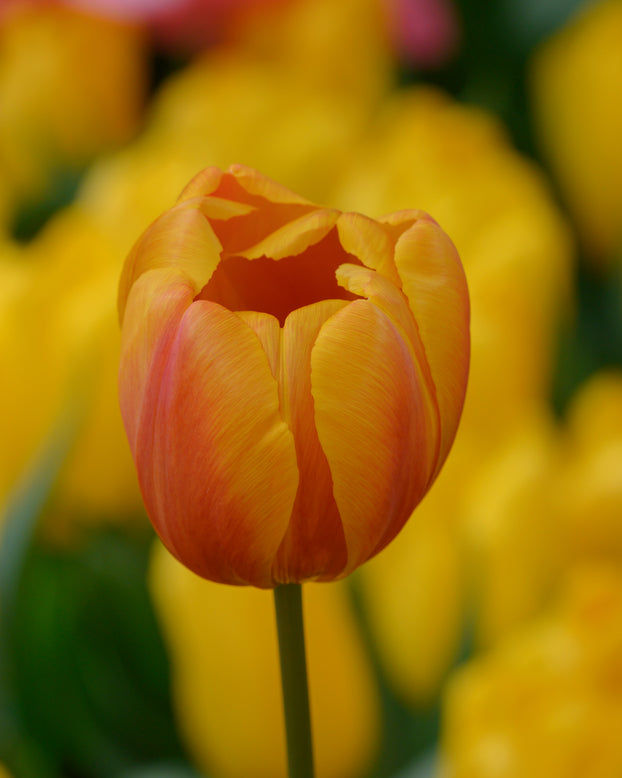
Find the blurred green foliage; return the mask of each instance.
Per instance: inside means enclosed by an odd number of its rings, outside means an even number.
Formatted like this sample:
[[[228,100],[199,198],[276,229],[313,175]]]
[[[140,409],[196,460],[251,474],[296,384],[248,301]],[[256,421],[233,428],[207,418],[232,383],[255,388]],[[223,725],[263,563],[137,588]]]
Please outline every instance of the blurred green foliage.
[[[35,537],[38,522],[57,474],[71,446],[79,414],[64,418],[8,507],[0,557],[1,610],[0,631],[0,756],[23,778],[119,776],[149,761],[175,761],[183,757],[170,704],[167,658],[146,588],[146,575],[152,532],[132,535],[108,529],[95,530],[79,548],[55,549]]]

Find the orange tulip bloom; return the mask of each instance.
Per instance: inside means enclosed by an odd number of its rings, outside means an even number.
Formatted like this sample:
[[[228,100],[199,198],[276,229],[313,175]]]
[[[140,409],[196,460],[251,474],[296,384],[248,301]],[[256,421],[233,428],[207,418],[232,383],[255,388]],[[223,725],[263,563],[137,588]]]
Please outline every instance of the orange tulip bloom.
[[[376,220],[315,205],[250,169],[236,164],[226,172],[208,167],[187,186],[176,205],[154,222],[136,243],[125,264],[118,294],[123,337],[119,380],[121,410],[148,514],[165,545],[185,566],[213,581],[270,588],[282,583],[342,578],[393,540],[436,477],[451,447],[463,405],[469,362],[468,295],[463,270],[453,244],[435,222],[422,211],[404,211]]]

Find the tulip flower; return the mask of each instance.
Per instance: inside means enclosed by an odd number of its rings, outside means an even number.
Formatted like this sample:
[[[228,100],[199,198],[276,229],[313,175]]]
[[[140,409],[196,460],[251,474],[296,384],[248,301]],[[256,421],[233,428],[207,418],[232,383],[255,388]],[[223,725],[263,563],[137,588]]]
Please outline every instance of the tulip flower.
[[[564,563],[568,565],[597,561],[605,561],[619,566],[622,559],[622,528],[620,520],[622,513],[622,370],[610,368],[596,372],[578,388],[567,409],[565,426],[562,432],[563,454],[559,474],[553,486],[553,509],[562,545]]]
[[[236,164],[225,172],[209,167],[193,179],[174,206],[153,223],[138,240],[125,263],[118,294],[122,336],[119,382],[121,411],[147,511],[164,544],[185,565],[203,577],[219,582],[271,588],[280,584],[342,578],[385,547],[401,529],[438,474],[454,439],[464,399],[469,362],[468,297],[463,270],[453,244],[434,220],[422,211],[401,211],[375,221],[360,215],[317,206],[252,170]]]
[[[138,130],[147,90],[147,71],[144,41],[139,30],[54,4],[4,3],[0,5],[0,117],[0,157],[2,161],[2,190],[7,185],[17,201],[35,200],[49,194],[58,171],[79,169],[101,153],[128,141]]]
[[[561,591],[558,602],[537,620],[508,636],[491,651],[466,663],[452,678],[444,698],[441,774],[447,778],[509,778],[528,775],[537,778],[566,778],[570,776],[616,776],[622,773],[622,746],[619,735],[622,724],[622,700],[618,689],[622,668],[622,581],[619,570],[605,566],[590,566],[571,571]]]
[[[622,153],[620,139],[622,132],[622,102],[619,97],[622,75],[622,5],[616,0],[600,0],[592,3],[584,3],[565,25],[536,49],[531,65],[529,83],[535,132],[543,154],[556,178],[561,195],[570,212],[587,259],[602,270],[610,266],[622,248]]]
[[[114,300],[120,265],[105,235],[80,208],[73,206],[58,212],[28,244],[0,243],[0,347],[10,367],[0,385],[0,437],[12,443],[4,447],[0,456],[0,503],[4,502],[48,438],[59,415],[68,404],[81,403],[84,410],[80,429],[60,472],[52,497],[47,503],[44,522],[46,537],[58,542],[76,538],[80,527],[107,522],[137,526],[146,524],[134,472],[118,410],[115,387],[120,347]]]

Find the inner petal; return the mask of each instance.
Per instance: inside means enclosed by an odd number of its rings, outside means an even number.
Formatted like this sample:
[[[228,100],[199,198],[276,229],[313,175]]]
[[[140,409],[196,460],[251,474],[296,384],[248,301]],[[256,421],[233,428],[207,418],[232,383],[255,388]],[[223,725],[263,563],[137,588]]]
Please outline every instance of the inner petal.
[[[315,423],[314,402],[311,390],[311,353],[319,332],[326,321],[343,308],[347,303],[332,300],[298,309],[287,320],[282,332],[280,388],[282,414],[294,436],[299,477],[298,488],[287,530],[273,563],[273,581],[280,583],[318,578],[330,580],[341,572],[347,561],[347,548],[341,520],[333,492],[333,484],[328,462],[319,441]]]
[[[204,286],[197,298],[217,303],[233,311],[251,310],[270,314],[276,317],[282,327],[289,313],[299,308],[328,299],[352,301],[358,297],[338,285],[335,272],[342,263],[360,264],[359,260],[344,251],[337,236],[337,231],[333,229],[325,238],[296,256],[287,256],[277,260],[264,256],[251,260],[236,256],[224,258],[219,264],[208,283]]]

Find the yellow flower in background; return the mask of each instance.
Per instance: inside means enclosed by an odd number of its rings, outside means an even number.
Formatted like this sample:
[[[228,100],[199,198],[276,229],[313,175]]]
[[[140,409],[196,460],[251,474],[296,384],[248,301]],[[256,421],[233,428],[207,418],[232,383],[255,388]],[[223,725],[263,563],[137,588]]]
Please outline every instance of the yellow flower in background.
[[[559,528],[553,514],[551,484],[558,472],[558,432],[548,409],[544,404],[540,410],[524,416],[521,423],[482,465],[466,487],[462,509],[464,552],[471,572],[470,589],[470,607],[476,646],[487,646],[539,613],[547,602],[560,568]]]
[[[539,614],[548,603],[563,570],[579,562],[606,561],[621,566],[622,549],[622,372],[607,371],[594,376],[576,393],[563,426],[555,424],[546,406],[524,418],[490,457],[474,465],[461,483],[456,472],[457,459],[450,457],[447,472],[441,476],[441,488],[434,488],[394,544],[358,572],[374,637],[387,674],[397,692],[411,705],[424,705],[433,698],[457,653],[466,617],[472,622],[476,647],[491,646]]]
[[[563,460],[555,487],[555,510],[566,564],[571,564],[579,560],[604,559],[622,566],[622,370],[608,370],[596,374],[580,387],[569,407],[564,432]]]
[[[204,56],[178,75],[174,75],[161,89],[155,101],[150,127],[157,136],[177,145],[181,154],[193,153],[195,161],[201,160],[200,170],[207,163],[227,167],[233,158],[257,169],[267,170],[269,175],[304,193],[310,199],[325,198],[342,171],[344,157],[353,140],[361,135],[376,104],[377,95],[324,87],[299,72],[288,62],[275,62],[256,59],[244,51],[217,51]]]
[[[20,199],[33,199],[46,193],[52,174],[67,167],[79,167],[104,150],[126,141],[136,132],[142,112],[146,89],[146,63],[142,39],[137,30],[53,4],[13,3],[0,18],[0,169]]]
[[[273,13],[267,10],[251,20],[237,40],[238,47],[258,60],[270,62],[278,69],[286,69],[299,81],[301,89],[320,90],[326,94],[339,94],[344,98],[374,102],[394,85],[395,60],[383,0],[296,0],[274,9]]]
[[[142,522],[144,514],[116,400],[116,384],[120,345],[115,306],[115,291],[119,267],[106,235],[95,226],[77,208],[64,210],[31,245],[32,252],[39,252],[43,263],[47,257],[52,284],[57,284],[58,294],[54,308],[60,344],[59,355],[73,371],[77,363],[82,373],[82,387],[88,394],[87,413],[84,426],[60,475],[51,523],[58,533],[65,523],[68,531],[74,522],[102,521],[121,522],[138,517]]]
[[[622,4],[617,0],[604,0],[587,4],[567,25],[544,43],[534,57],[531,75],[532,104],[536,129],[540,138],[542,149],[555,174],[589,256],[599,265],[605,266],[622,247],[622,83]]]
[[[622,593],[622,577],[619,570],[607,568],[589,568],[574,572],[559,604],[547,615],[523,630],[510,636],[489,653],[471,661],[456,673],[449,686],[444,709],[441,775],[445,778],[565,778],[571,776],[595,778],[614,778],[622,773]]]
[[[64,535],[74,521],[125,520],[130,515],[143,514],[133,468],[118,410],[116,380],[120,346],[115,301],[119,269],[106,237],[76,207],[59,213],[29,245],[14,250],[17,256],[6,258],[2,271],[5,278],[0,303],[0,330],[5,358],[12,365],[1,384],[2,399],[1,438],[12,443],[6,447],[0,496],[3,500],[43,444],[67,403],[82,398],[86,401],[86,419],[58,483],[48,528],[56,535]]]
[[[79,195],[80,202],[99,226],[116,242],[120,258],[125,256],[139,233],[177,197],[190,177],[208,164],[226,168],[236,158],[318,202],[324,201],[341,172],[344,155],[354,139],[360,137],[372,107],[366,101],[325,92],[302,83],[286,68],[227,53],[213,53],[205,56],[168,80],[154,99],[147,129],[137,142],[91,167]]]
[[[465,409],[457,443],[469,437],[469,444],[485,451],[502,439],[524,405],[547,397],[553,368],[552,359],[561,309],[569,303],[572,248],[567,230],[544,179],[532,163],[517,153],[496,118],[478,109],[463,106],[431,88],[405,90],[390,97],[366,140],[352,149],[349,171],[331,199],[337,207],[358,210],[373,216],[406,207],[409,202],[420,203],[452,237],[465,266],[472,303],[472,363]]]
[[[355,574],[363,595],[366,614],[385,674],[396,695],[409,705],[420,708],[432,703],[459,649],[465,622],[465,578],[464,561],[454,533],[447,523],[438,520],[444,493],[442,489],[433,491],[418,508],[402,532],[398,540],[369,562]]]
[[[198,767],[215,778],[286,778],[283,712],[279,678],[278,651],[271,593],[248,587],[243,589],[213,584],[192,574],[157,543],[150,572],[151,591],[171,657],[174,701],[182,737]],[[305,586],[305,614],[312,722],[317,771],[323,778],[353,778],[364,773],[374,759],[379,737],[379,704],[373,673],[363,650],[344,583]]]
[[[0,398],[2,410],[0,417],[0,436],[4,442],[0,449],[0,507],[4,504],[8,494],[15,484],[41,436],[41,431],[58,399],[51,390],[43,394],[37,374],[40,365],[45,373],[48,366],[46,349],[41,349],[41,342],[35,352],[36,339],[45,338],[45,332],[41,333],[33,322],[33,315],[38,308],[32,298],[38,269],[23,261],[23,251],[18,245],[7,241],[0,244],[0,348],[5,365],[10,365],[11,369],[5,368],[0,386]],[[41,353],[36,361],[31,356],[40,349]]]
[[[351,167],[333,199],[339,206],[381,213],[411,201],[424,203],[455,239],[465,267],[471,299],[472,364],[464,412],[452,452],[440,477],[407,526],[404,534],[359,573],[376,643],[387,673],[398,693],[414,706],[428,703],[456,657],[464,625],[467,596],[479,591],[484,598],[480,606],[480,640],[487,640],[513,623],[529,616],[539,605],[551,573],[547,547],[550,519],[534,508],[550,471],[554,435],[540,415],[548,396],[559,316],[570,300],[571,246],[566,228],[540,173],[514,150],[498,122],[485,112],[460,105],[430,88],[418,88],[392,96],[368,138],[352,150]],[[528,580],[504,578],[504,566],[514,544],[513,570]],[[427,603],[426,596],[440,604],[436,610]],[[490,592],[481,584],[498,581]],[[427,548],[436,565],[423,552]]]
[[[540,611],[547,602],[560,566],[558,527],[552,514],[551,479],[557,475],[557,431],[544,406],[538,413],[524,414],[522,420],[490,457],[467,467],[465,461],[450,456],[447,470],[440,476],[441,486],[432,489],[395,542],[357,572],[374,641],[382,658],[384,670],[396,693],[412,707],[424,707],[433,701],[458,654],[468,627],[476,647],[489,645]]]
[[[330,0],[303,0],[263,13],[248,26],[235,46],[212,49],[166,80],[152,100],[146,131],[133,144],[93,165],[78,196],[97,224],[114,237],[124,258],[138,234],[177,197],[185,184],[197,171],[211,164],[226,169],[234,159],[251,166],[316,202],[325,202],[341,176],[344,159],[353,143],[362,136],[373,111],[389,85],[389,47],[377,18],[382,14],[377,0],[350,0],[336,4]]]

